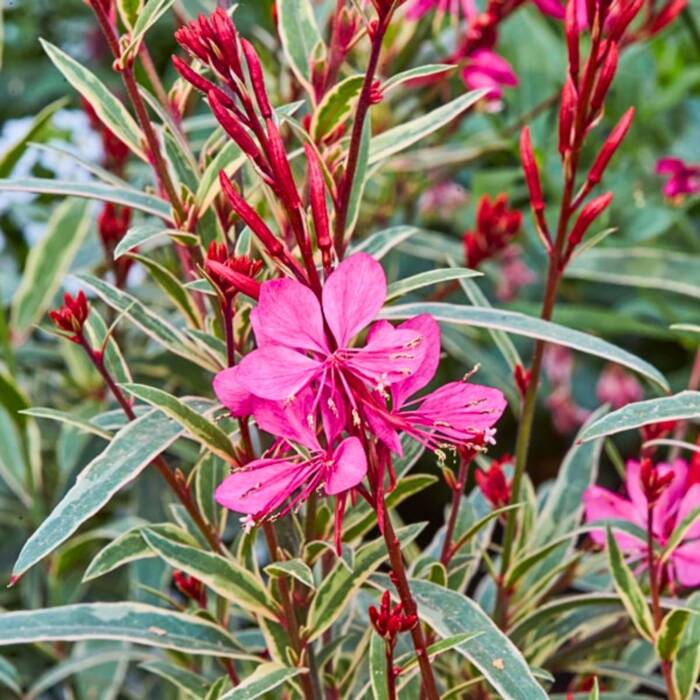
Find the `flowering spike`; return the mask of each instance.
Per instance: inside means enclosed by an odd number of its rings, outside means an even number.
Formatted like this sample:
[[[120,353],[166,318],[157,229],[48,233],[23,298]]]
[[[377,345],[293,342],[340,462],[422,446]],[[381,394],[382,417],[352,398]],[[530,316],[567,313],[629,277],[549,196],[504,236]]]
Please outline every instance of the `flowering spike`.
[[[647,0],[632,0],[621,12],[619,12],[609,29],[608,36],[610,41],[618,42],[622,37],[627,28],[634,19]]]
[[[249,72],[253,89],[261,115],[266,120],[272,117],[272,110],[265,85],[264,77],[262,67],[257,52],[251,43],[242,38],[242,46]]]
[[[606,168],[610,160],[620,145],[631,125],[635,112],[635,108],[631,106],[621,118],[611,132],[602,147],[588,175],[588,181],[589,187],[599,183]]]
[[[272,165],[278,176],[278,183],[284,194],[287,206],[293,209],[300,205],[300,200],[286,152],[285,146],[278,128],[274,121],[270,117],[266,121],[267,133],[269,141],[269,155]]]
[[[175,68],[182,78],[191,84],[194,88],[203,93],[206,94],[214,87],[213,83],[203,77],[193,70],[189,64],[176,55],[172,55],[172,62]]]
[[[530,203],[536,222],[538,230],[540,234],[548,245],[551,245],[548,229],[544,215],[545,206],[538,167],[536,163],[532,146],[529,128],[526,125],[522,130],[520,138],[520,155],[526,181],[530,195]]]
[[[574,225],[568,238],[569,254],[580,244],[586,232],[595,219],[608,207],[614,196],[609,192],[593,199],[584,207]]]
[[[502,193],[492,200],[486,195],[482,196],[478,204],[475,230],[465,232],[463,240],[464,242],[466,265],[471,268],[475,268],[486,259],[492,258],[505,249],[520,230],[522,225],[522,214],[517,210],[508,208],[507,194]]]
[[[262,262],[252,259],[247,256],[229,256],[227,249],[225,244],[212,241],[208,249],[205,268],[211,279],[217,286],[222,294],[227,297],[232,298],[237,292],[241,292],[256,300],[259,299],[260,285],[255,279],[262,267]]]

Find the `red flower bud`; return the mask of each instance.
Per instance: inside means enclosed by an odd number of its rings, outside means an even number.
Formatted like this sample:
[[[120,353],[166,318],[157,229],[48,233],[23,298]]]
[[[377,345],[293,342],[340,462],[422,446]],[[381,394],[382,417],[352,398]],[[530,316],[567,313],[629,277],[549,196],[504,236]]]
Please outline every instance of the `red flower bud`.
[[[632,0],[616,17],[611,23],[608,34],[609,41],[619,42],[627,28],[634,19],[647,0]]]
[[[260,153],[257,146],[239,120],[234,116],[232,116],[221,101],[220,97],[223,93],[219,90],[210,90],[208,94],[209,103],[212,111],[217,120],[227,133],[235,142],[243,152],[256,162],[260,161]]]
[[[478,205],[475,230],[465,232],[464,237],[465,259],[468,267],[475,268],[486,259],[492,258],[505,249],[520,230],[522,225],[522,214],[514,209],[508,209],[507,194],[501,193],[493,201],[486,194],[481,198]]]
[[[602,147],[588,175],[588,182],[591,187],[599,183],[606,168],[610,160],[620,145],[631,125],[635,112],[635,108],[631,107],[622,117],[609,135]]]
[[[539,173],[532,146],[529,128],[527,126],[522,129],[520,140],[520,155],[527,185],[529,190],[531,207],[539,230],[541,235],[549,240],[548,230],[544,214],[545,207]]]
[[[516,386],[522,398],[524,398],[528,390],[531,378],[531,371],[525,369],[521,364],[517,364],[514,369],[513,374]]]
[[[266,90],[263,71],[258,55],[253,46],[247,40],[243,39],[242,44],[243,50],[248,68],[255,97],[263,119],[268,120],[272,115],[272,110]]]
[[[316,150],[306,142],[305,146],[308,168],[309,196],[319,250],[327,254],[331,250],[332,244],[326,199],[325,183]]]
[[[206,608],[207,602],[207,596],[206,589],[201,581],[194,577],[180,571],[173,571],[173,582],[176,588],[186,597],[194,601],[202,608]]]
[[[584,207],[576,221],[568,237],[569,250],[571,251],[580,244],[586,232],[594,220],[608,207],[612,200],[613,196],[610,192],[593,199]]]
[[[656,16],[649,29],[650,36],[659,32],[674,20],[686,7],[688,3],[688,0],[670,0]]]
[[[573,137],[573,128],[576,114],[578,99],[577,92],[570,75],[566,81],[563,88],[561,98],[559,116],[559,152],[563,155],[571,149]]]
[[[192,67],[176,55],[172,55],[172,61],[174,66],[179,74],[196,89],[202,93],[206,94],[215,87],[213,83],[203,77],[191,68]]]
[[[300,202],[299,195],[294,180],[287,156],[285,146],[278,128],[273,119],[267,119],[266,123],[269,142],[269,155],[272,167],[277,175],[277,183],[281,190],[286,201],[287,206],[293,209],[299,206]]]
[[[220,174],[220,181],[223,189],[234,211],[250,228],[270,254],[274,257],[282,257],[284,248],[281,243],[253,208],[246,202],[233,185],[223,170]]]
[[[662,475],[657,467],[650,458],[645,457],[641,459],[640,470],[640,480],[643,492],[649,507],[654,506],[674,478],[673,470],[671,469]]]
[[[574,0],[569,0],[566,7],[565,24],[565,28],[569,66],[569,73],[574,85],[578,85],[578,79],[580,68],[580,53],[579,42],[580,34],[577,17],[577,7],[578,3]]]
[[[509,504],[511,497],[511,484],[506,478],[503,468],[504,464],[508,463],[513,460],[509,457],[505,457],[500,460],[493,461],[487,473],[478,468],[475,472],[476,484],[486,499],[495,508],[499,508]]]
[[[590,108],[590,113],[594,118],[598,113],[602,106],[617,69],[619,54],[618,48],[616,42],[608,42],[607,47],[607,53],[596,85],[591,99]]]
[[[83,327],[89,314],[89,307],[85,293],[81,290],[74,298],[68,293],[64,293],[64,302],[63,306],[57,309],[49,311],[49,317],[56,327],[68,333],[72,334],[69,340],[79,344],[82,340]]]

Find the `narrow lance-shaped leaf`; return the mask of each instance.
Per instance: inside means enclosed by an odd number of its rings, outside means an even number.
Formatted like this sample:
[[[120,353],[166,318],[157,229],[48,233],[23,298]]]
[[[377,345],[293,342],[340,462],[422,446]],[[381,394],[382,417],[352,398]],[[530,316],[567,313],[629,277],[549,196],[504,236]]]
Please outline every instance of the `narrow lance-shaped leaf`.
[[[265,571],[272,576],[290,576],[294,578],[304,585],[311,589],[315,589],[315,584],[312,570],[309,567],[302,559],[292,559],[291,560],[280,562],[275,562],[265,567]]]
[[[321,57],[321,52],[325,52],[325,47],[315,19],[313,6],[309,0],[278,0],[277,7],[279,32],[283,48],[292,69],[301,83],[311,92],[312,88],[311,79],[312,59]]]
[[[395,247],[420,232],[421,229],[410,226],[396,226],[374,233],[351,248],[351,254],[359,252],[363,252],[373,256],[376,260],[380,260]]]
[[[236,459],[234,448],[228,436],[215,424],[188,406],[185,402],[158,388],[140,384],[125,384],[121,387],[130,394],[160,410],[166,415],[176,421],[196,439],[217,454],[226,459]]]
[[[386,131],[373,138],[370,145],[369,166],[377,163],[409,147],[447,124],[481,99],[488,90],[484,89],[471,91],[428,113]]]
[[[346,78],[331,88],[324,96],[313,115],[311,126],[311,132],[316,142],[320,143],[322,139],[329,135],[349,117],[353,109],[354,102],[360,93],[364,80],[364,75],[354,75]]]
[[[695,592],[685,601],[685,605],[697,612],[692,614],[685,628],[673,662],[672,671],[675,687],[677,688],[680,700],[688,700],[693,696],[694,688],[700,674],[700,592]]]
[[[579,441],[583,442],[629,430],[636,429],[646,425],[664,421],[696,419],[700,418],[700,391],[683,391],[675,395],[631,403],[604,416],[587,427],[579,437]]]
[[[388,288],[387,302],[394,300],[408,293],[425,287],[443,283],[448,281],[459,280],[476,277],[480,277],[483,273],[478,271],[464,268],[455,267],[453,268],[433,270],[417,274],[390,284]]]
[[[416,303],[388,307],[381,313],[384,319],[404,319],[423,313],[429,313],[437,320],[442,322],[496,329],[561,345],[623,365],[637,372],[651,381],[665,391],[669,389],[667,381],[657,369],[644,360],[614,345],[594,336],[556,324],[515,312],[488,308],[468,307],[444,303]]]
[[[162,16],[168,11],[175,0],[148,0],[145,6],[140,12],[137,17],[131,33],[129,43],[123,51],[123,55],[125,56],[137,47],[143,39],[146,33],[158,20]]]
[[[200,675],[183,667],[162,661],[148,661],[140,665],[140,668],[146,671],[166,680],[185,693],[188,697],[199,700],[207,690],[208,684],[207,680]]]
[[[29,568],[53,551],[89,518],[96,513],[125,485],[131,481],[158,455],[168,448],[182,433],[181,426],[161,413],[154,411],[135,420],[119,431],[107,448],[83,469],[73,485],[22,548],[12,574],[14,580]],[[205,406],[195,404],[201,411]]]
[[[55,209],[48,223],[46,234],[39,243],[31,248],[26,264],[21,283],[14,297],[12,307],[12,323],[15,333],[21,336],[42,317],[51,303],[65,276],[79,247],[85,238],[90,228],[90,212],[86,202],[79,200],[66,200]]]
[[[40,43],[53,63],[68,81],[88,102],[93,108],[102,122],[138,156],[144,160],[147,160],[143,147],[144,136],[133,118],[123,105],[90,70],[57,47],[41,38]]]
[[[40,194],[49,194],[63,196],[74,196],[89,199],[95,199],[130,207],[167,220],[171,219],[171,209],[169,204],[161,198],[141,192],[135,189],[124,187],[119,187],[101,182],[76,182],[54,179],[24,177],[24,178],[0,179],[0,191],[29,192]]]
[[[276,619],[275,605],[262,583],[255,575],[233,560],[225,559],[224,557],[173,541],[152,530],[146,529],[142,533],[145,540],[153,550],[174,568],[196,577],[215,592],[245,609],[272,619]]]
[[[616,589],[633,623],[643,637],[649,641],[653,638],[654,623],[646,599],[636,578],[625,561],[617,543],[608,526],[607,531],[607,543],[608,559]]]
[[[372,692],[372,696],[374,700],[389,700],[388,686],[387,663],[385,653],[385,640],[376,633],[373,633],[371,637],[369,656],[369,663],[370,681]]]
[[[273,662],[259,665],[250,677],[245,679],[232,690],[220,697],[220,700],[253,700],[273,691],[284,683],[307,670],[299,668],[292,668]]]
[[[0,645],[11,645],[49,641],[74,641],[92,639],[112,639],[176,650],[190,654],[211,655],[256,660],[254,656],[241,653],[231,636],[221,628],[201,618],[148,605],[133,603],[117,602],[68,605],[59,607],[16,612],[5,612],[0,618]]]
[[[500,697],[506,700],[546,700],[547,695],[534,677],[521,653],[510,640],[493,622],[475,602],[463,595],[426,581],[413,580],[409,583],[418,607],[419,616],[442,636],[447,637],[467,632],[478,633],[477,637],[462,643],[455,649],[476,666]]]
[[[672,661],[676,656],[680,646],[684,630],[690,618],[691,614],[688,610],[671,610],[664,618],[656,640],[656,647],[660,658],[665,661]]]

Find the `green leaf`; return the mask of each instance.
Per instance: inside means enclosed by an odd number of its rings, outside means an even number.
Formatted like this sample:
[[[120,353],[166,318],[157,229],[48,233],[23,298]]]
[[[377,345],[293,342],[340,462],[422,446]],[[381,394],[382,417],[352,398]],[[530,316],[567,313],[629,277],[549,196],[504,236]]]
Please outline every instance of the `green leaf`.
[[[428,77],[449,71],[454,70],[456,66],[452,64],[428,64],[426,65],[417,67],[406,70],[399,73],[386,80],[381,86],[383,94],[406,82],[417,79]]]
[[[373,165],[409,147],[447,124],[482,98],[488,90],[480,89],[471,91],[428,113],[386,131],[372,138],[370,149],[369,164]]]
[[[700,614],[692,614],[685,628],[672,667],[673,680],[678,692],[680,700],[689,700],[693,697],[694,687],[700,674]],[[700,592],[695,592],[684,602],[690,608],[700,613]]]
[[[142,535],[150,547],[172,567],[196,577],[215,592],[245,609],[275,620],[275,605],[261,581],[257,577],[234,560],[230,560],[216,554],[185,545],[167,538],[146,527]]]
[[[23,438],[21,428],[16,422],[12,420],[11,413],[0,405],[0,483],[4,483],[27,509],[31,508],[33,500],[27,486],[29,470],[26,460],[23,454]],[[1,385],[0,390],[5,389]]]
[[[148,605],[124,602],[68,605],[59,607],[16,612],[4,612],[0,619],[0,645],[10,645],[51,641],[74,641],[92,639],[117,640],[175,650],[190,654],[211,655],[254,660],[253,656],[240,653],[233,639],[223,629],[201,618]]]
[[[181,242],[195,244],[199,239],[195,235],[173,229],[169,229],[165,228],[162,222],[148,222],[129,229],[126,234],[118,243],[114,251],[114,257],[117,259],[128,252],[132,249],[161,236],[168,236]]]
[[[686,253],[677,253],[656,248],[601,248],[590,251],[574,261],[565,269],[568,277],[606,283],[631,286],[635,288],[648,288],[679,293],[700,300],[700,278],[697,273],[700,268],[700,257],[694,257]]]
[[[599,700],[600,696],[599,684],[596,676],[594,679],[594,683],[593,687],[590,692],[589,696],[589,700]]]
[[[148,336],[170,351],[210,371],[216,371],[220,369],[206,353],[191,342],[174,326],[129,294],[98,278],[88,274],[82,274],[77,276],[82,283],[93,289],[104,302],[121,313],[143,331]]]
[[[362,200],[368,177],[367,173],[371,139],[371,119],[366,119],[363,126],[358,154],[357,164],[348,205],[348,209],[346,229],[344,233],[344,237],[346,241],[350,239],[359,218]]]
[[[21,695],[21,683],[19,674],[11,662],[3,657],[0,657],[0,685],[12,691],[17,695]]]
[[[394,300],[412,291],[444,282],[482,276],[483,273],[471,269],[454,267],[454,268],[433,270],[417,274],[390,284],[388,288],[387,302]]]
[[[443,303],[413,303],[383,309],[382,318],[389,319],[404,319],[423,313],[429,313],[437,320],[447,323],[497,329],[527,337],[536,338],[567,347],[617,363],[635,371],[647,378],[664,390],[668,391],[668,383],[661,373],[646,361],[610,343],[582,332],[515,312],[477,307],[468,307]]]
[[[83,582],[95,579],[108,573],[128,563],[157,556],[141,535],[145,526],[138,526],[124,533],[102,548],[92,560],[83,576]],[[177,542],[187,545],[196,546],[196,541],[189,533],[178,526],[170,523],[148,525],[150,530]]]
[[[278,18],[278,28],[283,48],[290,66],[300,82],[306,87],[308,91],[312,92],[311,68],[312,60],[320,58],[325,52],[325,47],[314,14],[314,8],[309,0],[278,0],[277,6]]]
[[[143,0],[117,0],[117,7],[123,23],[128,30],[132,31],[135,23],[139,15],[143,10]]]
[[[96,513],[124,486],[131,481],[182,434],[182,427],[158,411],[153,411],[133,421],[119,431],[106,449],[85,467],[67,493],[25,544],[20,553],[13,570],[13,577],[19,577],[29,568],[53,551],[89,518]],[[203,410],[204,406],[195,404],[195,408]]]
[[[198,700],[207,692],[208,684],[207,680],[200,675],[188,669],[163,661],[151,661],[140,664],[140,668],[146,671],[162,678],[169,682],[189,696]]]
[[[97,309],[92,307],[84,327],[85,335],[93,348],[103,349],[103,358],[107,369],[116,382],[128,382],[132,381],[131,371],[116,340],[114,335],[108,327]],[[118,323],[122,318],[117,316],[114,323]]]
[[[0,180],[0,191],[30,192],[40,194],[50,194],[64,196],[73,196],[110,202],[126,206],[169,220],[171,216],[170,205],[164,200],[158,197],[141,192],[135,189],[124,187],[120,188],[110,184],[93,182],[74,182],[52,179],[26,177]]]
[[[370,642],[369,663],[370,683],[374,700],[389,700],[388,685],[387,663],[386,658],[386,645],[385,640],[376,633],[372,633]]]
[[[382,230],[371,235],[353,247],[350,254],[361,252],[367,253],[376,259],[380,260],[395,247],[419,232],[421,229],[414,227],[401,225]]]
[[[51,303],[65,276],[73,260],[78,249],[89,231],[91,222],[89,208],[83,200],[66,200],[55,209],[48,223],[46,235],[39,243],[30,249],[21,283],[13,299],[11,317],[14,332],[22,336],[42,317]]]
[[[290,576],[296,579],[304,585],[313,590],[315,588],[315,584],[312,570],[309,567],[302,559],[292,559],[291,560],[280,562],[275,562],[265,567],[265,571],[272,576]]]
[[[22,414],[38,418],[43,418],[51,420],[75,427],[82,431],[90,433],[109,441],[112,437],[112,433],[102,429],[89,421],[80,418],[72,414],[46,407],[33,407],[21,411]]]
[[[495,329],[489,329],[489,333],[512,373],[518,365],[523,365],[523,362],[514,344],[510,338],[505,332]],[[469,280],[463,279],[459,281],[462,289],[473,305],[478,307],[491,308],[491,304],[476,283]]]
[[[121,385],[126,392],[162,411],[166,415],[177,422],[195,439],[223,458],[236,461],[236,455],[230,439],[218,426],[191,408],[181,400],[158,388],[134,383]]]
[[[609,527],[607,527],[607,543],[608,559],[616,589],[633,623],[642,636],[650,642],[653,638],[654,623],[646,599],[636,578],[629,568]]]
[[[261,664],[256,669],[253,674],[244,680],[237,686],[221,697],[220,700],[253,700],[271,691],[306,670],[299,668],[292,668],[273,662]],[[282,697],[278,693],[277,697]]]
[[[679,649],[685,628],[692,614],[686,610],[671,610],[664,618],[656,640],[656,648],[660,659],[664,661],[671,661],[675,659]]]
[[[363,585],[370,575],[388,556],[383,537],[379,538],[360,547],[357,552],[352,572],[344,564],[336,563],[333,569],[324,579],[318,587],[310,607],[307,622],[309,633],[308,641],[313,641],[332,625],[341,614],[355,592]],[[423,522],[406,526],[397,530],[397,536],[404,548],[417,537],[424,527]]]
[[[214,200],[221,190],[219,175],[222,170],[231,178],[245,164],[247,157],[233,141],[229,141],[217,153],[207,167],[200,179],[195,199],[196,205],[201,212],[206,211]]]
[[[339,126],[352,114],[355,100],[360,93],[364,82],[364,75],[352,75],[338,83],[324,95],[313,115],[311,123],[311,133],[315,141],[319,143]]]
[[[93,108],[102,122],[140,158],[147,162],[146,154],[143,149],[144,137],[138,125],[120,101],[116,99],[100,80],[90,70],[57,47],[42,39],[38,39],[52,62],[69,82],[88,102]]]
[[[188,290],[183,285],[175,275],[162,265],[146,256],[133,253],[129,256],[143,265],[150,273],[153,279],[193,327],[198,328],[203,324],[200,313]]]
[[[681,544],[689,530],[700,520],[700,505],[686,515],[680,523],[676,526],[663,549],[660,558],[660,563],[667,561],[671,556],[677,547]]]
[[[138,16],[134,25],[129,42],[121,54],[126,57],[130,52],[135,50],[140,44],[146,33],[170,8],[175,0],[148,0],[145,6]]]
[[[53,116],[57,111],[65,106],[67,102],[66,98],[62,98],[51,103],[44,108],[35,116],[27,129],[20,138],[4,151],[0,157],[0,178],[5,178],[10,176],[15,166],[22,156],[30,142],[38,139]]]
[[[637,428],[662,421],[700,418],[700,391],[683,391],[675,395],[632,403],[625,406],[604,416],[587,427],[578,438],[579,443]]]
[[[411,580],[410,585],[417,604],[419,616],[444,638],[468,632],[479,636],[457,645],[456,650],[478,668],[500,697],[506,700],[546,700],[547,695],[536,680],[519,650],[474,601],[459,593],[441,587],[427,581]]]

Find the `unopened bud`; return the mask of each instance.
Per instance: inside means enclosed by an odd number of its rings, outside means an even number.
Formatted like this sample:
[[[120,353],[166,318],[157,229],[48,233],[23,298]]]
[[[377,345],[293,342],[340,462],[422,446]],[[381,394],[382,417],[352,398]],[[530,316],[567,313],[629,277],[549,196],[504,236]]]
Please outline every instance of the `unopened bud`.
[[[330,251],[332,244],[326,200],[325,185],[321,168],[316,151],[311,145],[305,144],[308,168],[309,196],[317,240],[318,247],[323,251]]]
[[[532,146],[529,128],[527,126],[522,129],[520,140],[520,156],[530,196],[530,203],[539,230],[542,235],[548,238],[548,231],[544,214],[545,207],[538,167],[535,158]]]
[[[571,149],[573,137],[573,130],[576,114],[578,98],[576,89],[570,75],[566,81],[562,91],[559,115],[559,152],[563,155]]]
[[[263,70],[258,56],[256,51],[252,44],[246,40],[242,38],[242,45],[254,92],[259,109],[263,119],[268,120],[272,115],[272,110],[265,85]]]
[[[609,192],[592,200],[584,207],[574,225],[568,238],[569,246],[569,250],[572,250],[579,245],[588,229],[595,219],[608,207],[611,202],[613,197],[612,193]]]
[[[616,42],[608,42],[606,55],[591,101],[590,113],[593,118],[600,110],[616,72],[618,63],[619,53]]]
[[[609,135],[602,147],[588,175],[588,183],[592,186],[599,183],[606,168],[610,160],[620,145],[631,125],[635,112],[635,108],[631,107],[622,117]]]

